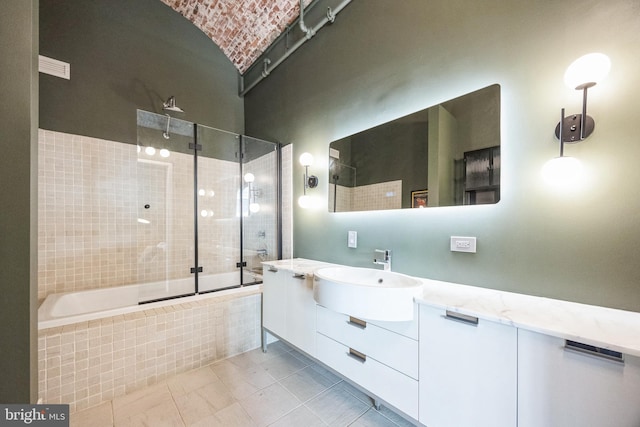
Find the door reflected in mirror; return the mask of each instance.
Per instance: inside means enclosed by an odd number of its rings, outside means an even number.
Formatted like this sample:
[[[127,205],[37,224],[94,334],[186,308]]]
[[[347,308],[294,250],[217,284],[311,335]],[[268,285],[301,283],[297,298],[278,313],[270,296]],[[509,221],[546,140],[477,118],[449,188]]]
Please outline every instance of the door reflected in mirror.
[[[332,142],[329,151],[329,184],[328,211],[333,212],[344,212],[449,206],[497,203],[500,199],[500,86],[496,84]]]

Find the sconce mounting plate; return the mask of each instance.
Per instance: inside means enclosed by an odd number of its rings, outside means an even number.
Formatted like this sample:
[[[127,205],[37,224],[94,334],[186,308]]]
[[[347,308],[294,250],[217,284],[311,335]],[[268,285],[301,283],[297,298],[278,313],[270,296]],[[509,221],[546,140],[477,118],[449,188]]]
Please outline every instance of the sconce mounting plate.
[[[593,118],[587,115],[585,117],[585,129],[581,140],[581,120],[582,114],[575,114],[564,118],[564,125],[562,133],[564,143],[575,143],[579,142],[590,135],[593,131],[595,127],[595,123]],[[559,122],[555,129],[556,138],[559,138],[560,123]]]
[[[317,187],[319,181],[317,176],[313,175],[311,175],[307,177],[307,185],[309,188],[313,188]]]

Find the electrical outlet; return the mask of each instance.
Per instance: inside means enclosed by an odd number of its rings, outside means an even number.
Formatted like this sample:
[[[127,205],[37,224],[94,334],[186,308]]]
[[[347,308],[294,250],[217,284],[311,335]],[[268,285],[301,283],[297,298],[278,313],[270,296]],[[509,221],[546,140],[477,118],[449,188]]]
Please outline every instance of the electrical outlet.
[[[355,231],[348,231],[348,247],[351,248],[357,248],[357,232]]]
[[[450,241],[450,250],[454,252],[461,252],[476,253],[476,237],[451,236]]]

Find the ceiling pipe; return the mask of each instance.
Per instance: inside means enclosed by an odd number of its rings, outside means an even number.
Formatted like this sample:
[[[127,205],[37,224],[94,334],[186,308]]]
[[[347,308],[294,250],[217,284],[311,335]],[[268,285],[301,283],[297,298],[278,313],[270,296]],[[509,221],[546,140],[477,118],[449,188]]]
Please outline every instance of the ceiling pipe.
[[[302,0],[301,1],[300,29],[306,34],[306,37],[299,40],[284,53],[281,57],[274,61],[271,61],[271,66],[265,61],[263,65],[263,72],[250,85],[244,86],[243,80],[239,95],[243,97],[265,78],[278,66],[283,62],[294,52],[313,36],[309,37],[309,32],[305,31],[305,29],[315,34],[328,23],[333,23],[336,15],[342,11],[353,0],[346,0],[342,2],[333,10],[329,7],[325,17],[314,27],[310,29],[305,26],[303,22],[303,13]]]
[[[311,39],[315,34],[315,33],[314,29],[306,27],[305,23],[304,22],[304,7],[303,0],[300,0],[299,5],[300,3],[299,24],[301,31],[305,33],[307,39]]]

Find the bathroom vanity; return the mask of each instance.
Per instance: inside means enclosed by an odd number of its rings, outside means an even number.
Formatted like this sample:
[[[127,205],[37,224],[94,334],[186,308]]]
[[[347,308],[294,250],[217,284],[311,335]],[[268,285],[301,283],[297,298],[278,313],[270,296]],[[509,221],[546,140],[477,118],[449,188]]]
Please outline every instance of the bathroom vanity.
[[[413,299],[412,320],[385,321],[354,317],[351,313],[333,310],[317,303],[313,293],[318,281],[314,274],[318,269],[335,265],[303,259],[265,262],[263,292],[263,330],[285,341],[334,370],[365,391],[377,402],[394,408],[413,421],[429,427],[529,427],[604,426],[637,427],[640,423],[640,313],[630,312],[425,279],[421,279],[421,293]]]

